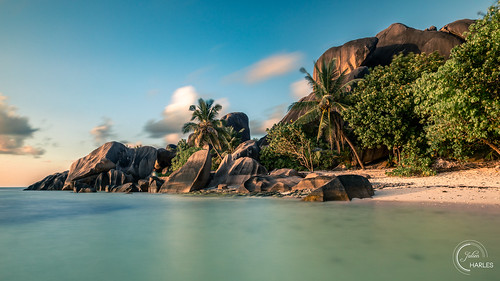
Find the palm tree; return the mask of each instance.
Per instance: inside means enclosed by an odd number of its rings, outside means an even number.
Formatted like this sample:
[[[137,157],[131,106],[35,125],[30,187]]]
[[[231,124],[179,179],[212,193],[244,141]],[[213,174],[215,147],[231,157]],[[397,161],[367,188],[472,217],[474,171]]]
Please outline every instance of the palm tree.
[[[226,131],[221,120],[215,119],[222,108],[222,106],[218,104],[214,104],[213,98],[206,101],[200,98],[198,101],[198,105],[190,105],[189,110],[193,112],[190,122],[185,123],[182,128],[183,133],[187,133],[194,132],[187,141],[198,147],[202,147],[207,144],[213,147],[219,158],[222,158],[220,152],[221,149],[226,140]]]
[[[363,170],[364,166],[354,146],[344,131],[344,121],[341,114],[347,106],[343,102],[345,95],[345,88],[350,85],[353,81],[349,83],[343,83],[345,76],[345,71],[339,74],[335,66],[335,58],[329,62],[323,61],[320,67],[315,61],[315,69],[318,77],[316,81],[304,68],[299,69],[302,73],[306,74],[305,78],[312,87],[314,95],[312,100],[306,100],[295,102],[290,105],[289,110],[299,110],[303,109],[307,110],[305,114],[299,117],[295,122],[300,125],[308,124],[315,121],[319,120],[319,125],[317,137],[318,142],[325,132],[332,150],[333,150],[334,143],[338,153],[341,153],[341,145],[347,142],[354,154],[359,164]]]

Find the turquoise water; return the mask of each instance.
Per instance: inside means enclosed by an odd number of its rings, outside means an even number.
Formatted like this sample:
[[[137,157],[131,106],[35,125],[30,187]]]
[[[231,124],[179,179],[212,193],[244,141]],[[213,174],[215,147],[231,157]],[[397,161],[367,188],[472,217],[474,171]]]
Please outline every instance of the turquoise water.
[[[435,207],[418,205],[399,205],[362,200],[349,203],[330,202],[321,204],[280,199],[256,198],[216,198],[176,196],[157,194],[110,194],[106,193],[76,194],[70,192],[30,191],[0,188],[0,280],[87,280],[312,280],[499,280],[500,256],[500,210],[479,211],[468,209]],[[486,247],[496,267],[492,269],[474,272],[473,276],[462,275],[453,266],[452,253],[457,243],[469,239],[478,240]]]

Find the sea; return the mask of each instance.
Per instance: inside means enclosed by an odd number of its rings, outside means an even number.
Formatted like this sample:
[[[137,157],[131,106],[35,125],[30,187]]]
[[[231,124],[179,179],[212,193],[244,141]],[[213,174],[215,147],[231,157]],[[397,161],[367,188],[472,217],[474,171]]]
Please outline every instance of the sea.
[[[273,280],[294,281],[343,280],[500,280],[500,208],[490,208],[378,202],[368,199],[345,202],[312,203],[289,199],[245,197],[215,197],[137,193],[130,194],[102,193],[77,194],[61,191],[24,191],[20,188],[0,188],[0,281],[113,280],[219,280],[243,281],[248,280],[268,281]],[[478,241],[486,249],[492,268],[475,268],[467,275],[458,269],[453,261],[457,245],[468,240]]]

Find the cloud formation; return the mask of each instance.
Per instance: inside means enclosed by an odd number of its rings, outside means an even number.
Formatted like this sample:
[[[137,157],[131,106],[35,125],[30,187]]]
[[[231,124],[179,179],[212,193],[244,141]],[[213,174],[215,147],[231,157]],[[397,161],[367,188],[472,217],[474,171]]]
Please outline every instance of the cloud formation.
[[[294,70],[298,70],[303,56],[300,52],[294,52],[292,53],[283,53],[270,56],[259,61],[244,69],[230,75],[225,79],[231,81],[242,81],[249,84],[261,82],[276,76],[280,76]]]
[[[268,115],[266,120],[260,121],[254,120],[250,122],[251,132],[255,135],[262,135],[266,134],[266,129],[267,129],[271,128],[274,124],[278,123],[283,118],[286,113],[286,105],[282,104],[271,109],[269,114]]]
[[[19,116],[16,112],[16,108],[8,105],[6,101],[8,99],[0,93],[0,154],[29,155],[37,157],[41,155],[45,152],[43,149],[27,145],[24,145],[25,140],[32,137],[34,132],[39,130],[30,126],[28,117]]]
[[[290,85],[291,95],[292,97],[297,100],[304,97],[308,95],[312,92],[312,89],[308,82],[304,79],[291,83],[293,84]]]
[[[156,138],[164,138],[167,143],[176,143],[182,137],[181,133],[183,124],[187,122],[191,119],[191,111],[189,111],[190,105],[197,104],[197,101],[200,97],[193,86],[185,86],[175,90],[171,98],[170,102],[165,108],[162,114],[163,118],[160,120],[148,120],[144,127],[144,131],[148,133],[149,137]],[[214,104],[219,104],[223,107],[219,117],[222,116],[229,106],[229,102],[226,98],[215,100]]]
[[[113,124],[111,119],[107,118],[104,118],[103,123],[95,127],[90,130],[90,134],[93,136],[95,144],[97,145],[101,145],[105,142],[110,138],[114,136],[112,129]]]

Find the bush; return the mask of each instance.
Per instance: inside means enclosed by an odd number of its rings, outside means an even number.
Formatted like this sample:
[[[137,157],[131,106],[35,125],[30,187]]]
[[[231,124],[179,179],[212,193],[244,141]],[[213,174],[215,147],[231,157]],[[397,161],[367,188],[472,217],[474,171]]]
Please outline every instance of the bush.
[[[293,124],[275,124],[272,128],[267,130],[268,135],[269,145],[261,151],[261,159],[266,167],[267,169],[280,168],[297,168],[296,163],[310,171],[314,171],[314,152],[313,141],[306,136],[300,126],[292,123]]]
[[[425,129],[433,149],[440,151],[451,149],[455,157],[463,157],[473,152],[470,148],[479,145],[486,145],[500,156],[500,22],[499,1],[491,7],[485,17],[469,27],[471,32],[466,36],[466,42],[454,48],[451,53],[450,58],[436,73],[425,75],[415,84],[416,100],[421,117],[427,119],[428,123]]]
[[[186,164],[190,156],[201,149],[202,148],[196,147],[192,147],[187,144],[186,140],[183,139],[178,142],[177,148],[177,152],[176,156],[172,159],[172,164],[170,168],[170,170],[168,174],[169,175],[173,172],[178,170],[179,169],[185,164]]]
[[[377,66],[357,86],[352,92],[351,97],[352,106],[346,110],[345,116],[364,148],[374,148],[380,145],[385,145],[392,151],[393,157],[399,167],[411,170],[412,174],[421,172],[427,174],[426,162],[417,161],[419,159],[429,158],[427,142],[425,138],[423,119],[415,110],[414,93],[413,83],[424,74],[437,71],[445,60],[438,53],[417,55],[411,53],[405,56],[402,54],[395,56],[391,64],[387,66]],[[409,161],[414,160],[418,162]]]

